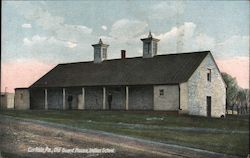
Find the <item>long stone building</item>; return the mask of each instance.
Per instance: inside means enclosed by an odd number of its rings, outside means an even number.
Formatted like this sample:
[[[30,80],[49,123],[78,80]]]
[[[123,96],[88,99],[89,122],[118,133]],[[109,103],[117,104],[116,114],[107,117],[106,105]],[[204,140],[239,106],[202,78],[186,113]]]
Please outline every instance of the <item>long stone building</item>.
[[[143,57],[126,58],[126,51],[122,50],[120,59],[107,60],[108,45],[103,43],[101,39],[98,44],[94,44],[94,61],[60,64],[54,68],[33,84],[24,92],[24,89],[20,89],[29,97],[24,97],[30,104],[30,109],[60,109],[113,110],[148,110],[171,111],[193,115],[220,117],[225,115],[226,93],[226,87],[225,83],[210,51],[161,55],[157,55],[157,46],[159,39],[153,38],[150,32],[148,37],[140,40],[143,42]],[[23,94],[17,88],[18,95]]]

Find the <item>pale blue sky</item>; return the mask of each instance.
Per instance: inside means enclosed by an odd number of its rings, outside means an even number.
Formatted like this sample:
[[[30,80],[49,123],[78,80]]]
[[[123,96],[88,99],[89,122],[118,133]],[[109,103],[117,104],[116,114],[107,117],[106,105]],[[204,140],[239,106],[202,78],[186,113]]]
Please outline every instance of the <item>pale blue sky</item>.
[[[93,1],[28,1],[24,2],[8,1],[3,1],[3,21],[2,19],[3,45],[3,61],[8,60],[14,60],[20,58],[37,58],[50,61],[49,57],[57,56],[59,59],[53,62],[67,62],[64,55],[68,56],[69,53],[75,52],[76,56],[68,61],[78,61],[80,57],[87,60],[92,58],[92,49],[91,45],[97,41],[100,36],[104,36],[112,38],[116,35],[111,34],[114,24],[120,20],[126,19],[122,26],[118,26],[117,31],[113,34],[117,34],[118,29],[123,29],[122,38],[126,38],[126,31],[131,31],[124,44],[119,42],[113,44],[111,39],[106,41],[111,45],[110,50],[117,51],[121,49],[126,49],[126,47],[133,52],[127,52],[131,56],[139,56],[138,50],[141,48],[140,42],[139,38],[150,30],[157,36],[168,32],[174,27],[178,27],[183,26],[185,22],[193,23],[195,26],[193,33],[189,38],[194,39],[197,35],[202,34],[212,39],[214,43],[208,46],[212,51],[220,43],[222,43],[234,36],[245,37],[249,38],[249,1],[153,1],[148,0],[144,1],[140,0],[134,1],[102,1],[97,0]],[[84,42],[88,48],[80,48],[66,49],[62,46],[58,45],[54,48],[44,50],[38,50],[38,54],[30,52],[31,45],[24,48],[24,38],[31,40],[33,36],[50,38],[53,37],[58,40],[78,42]],[[74,38],[76,31],[72,28],[72,34],[66,31],[68,28],[61,28],[61,32],[54,33],[58,28],[67,25],[72,27],[81,25],[92,31],[88,33],[82,33],[83,36]],[[230,56],[247,56],[246,48],[240,48],[241,44],[236,44],[234,48],[238,51],[229,52],[229,56],[226,52],[215,52],[216,58]],[[52,26],[54,21],[52,20],[61,18],[61,22],[58,22],[58,26]],[[110,58],[118,56],[119,52],[115,53],[111,51]],[[22,24],[30,24],[33,28],[23,28]],[[132,23],[131,29],[126,30],[126,23]],[[196,51],[201,49],[191,47],[186,51]],[[132,30],[137,24],[142,29]],[[168,48],[164,48],[162,54],[168,53]],[[132,37],[139,42],[129,41]],[[169,49],[170,53],[175,53],[176,51]],[[101,28],[104,25],[107,30]],[[45,42],[44,46],[49,46]],[[43,49],[38,46],[37,49]],[[181,49],[182,52],[187,49]],[[47,22],[45,18],[49,18]],[[116,40],[120,40],[117,36]],[[76,47],[80,47],[80,43]],[[39,53],[43,51],[43,55]]]
[[[110,45],[108,52],[108,58],[120,58],[120,49],[127,49],[127,57],[142,56],[142,43],[139,38],[146,37],[150,29],[154,36],[160,39],[159,46],[159,54],[177,53],[194,51],[211,50],[216,60],[219,62],[223,60],[224,65],[229,60],[236,60],[241,59],[249,63],[249,1],[170,1],[148,0],[94,0],[90,1],[2,1],[2,64],[7,63],[25,62],[34,61],[52,65],[64,62],[73,62],[93,60],[93,49],[91,45],[97,42],[101,36],[104,42]],[[236,77],[238,74],[231,74]]]

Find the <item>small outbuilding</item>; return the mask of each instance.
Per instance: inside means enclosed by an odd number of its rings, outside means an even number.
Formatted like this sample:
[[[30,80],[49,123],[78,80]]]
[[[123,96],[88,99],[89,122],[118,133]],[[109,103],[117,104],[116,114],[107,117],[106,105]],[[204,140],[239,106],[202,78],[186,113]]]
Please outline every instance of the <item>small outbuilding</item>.
[[[0,109],[13,109],[14,107],[14,93],[2,92],[1,93],[1,104],[0,108],[1,107]]]

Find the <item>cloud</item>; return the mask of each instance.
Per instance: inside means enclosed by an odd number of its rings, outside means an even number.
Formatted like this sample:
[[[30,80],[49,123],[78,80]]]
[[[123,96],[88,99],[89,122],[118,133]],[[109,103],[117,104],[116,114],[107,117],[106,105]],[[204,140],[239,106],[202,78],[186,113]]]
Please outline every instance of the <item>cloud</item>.
[[[102,25],[101,29],[102,28],[105,32],[107,30],[107,26],[106,25]]]
[[[234,77],[236,77],[236,79],[240,87],[245,88],[249,88],[249,57],[233,57],[235,58],[223,59],[217,59],[216,61],[219,67],[222,72],[226,72],[227,73]]]
[[[26,46],[31,47],[35,45],[38,45],[43,43],[54,44],[60,44],[65,45],[66,42],[58,40],[54,37],[53,36],[51,37],[45,37],[38,35],[34,35],[33,37],[29,39],[30,38],[24,38],[23,41],[23,45]]]
[[[38,43],[38,44],[47,40],[49,40],[45,37],[42,37],[38,35],[33,36],[30,40],[29,38],[24,38],[23,40],[23,44],[26,46],[30,46],[34,45]],[[50,40],[51,42],[51,39]]]
[[[120,40],[123,39],[135,38],[139,36],[143,33],[144,33],[145,28],[147,28],[148,24],[146,22],[135,20],[123,19],[119,19],[121,20],[116,21],[112,26],[110,34],[113,37],[118,39],[119,38]]]
[[[63,17],[55,15],[53,15],[46,9],[44,9],[42,5],[38,6],[39,5],[33,5],[32,2],[16,2],[14,3],[17,9],[27,20],[32,21],[38,26],[39,26],[43,29],[48,33],[55,37],[55,38],[64,40],[68,40],[76,42],[79,40],[81,40],[84,36],[92,33],[92,28],[82,25],[74,25],[66,23]],[[33,8],[27,10],[26,8]]]
[[[24,38],[23,41],[23,45],[28,47],[32,47],[36,45],[36,46],[39,45],[45,44],[54,45],[52,44],[56,45],[58,44],[59,45],[64,46],[69,48],[73,48],[77,46],[77,43],[69,41],[59,40],[52,36],[53,37],[45,37],[38,35],[34,35],[33,37],[29,39],[30,38]]]
[[[22,50],[23,53],[22,58],[31,59],[38,59],[42,61],[45,61],[55,63],[68,62],[81,61],[89,59],[90,55],[92,57],[89,53],[92,49],[91,45],[88,43],[80,43],[72,41],[58,39],[53,36],[47,37],[46,36],[34,35],[33,37],[27,38],[27,37],[23,39],[23,45],[20,50]],[[70,58],[68,57],[71,56]]]
[[[50,64],[46,63],[36,60],[21,60],[13,62],[2,63],[2,67],[1,72],[2,78],[1,82],[2,86],[1,87],[1,91],[5,91],[4,90],[6,86],[9,92],[14,92],[14,88],[21,87],[27,87],[29,86],[37,80],[55,66],[54,64]]]
[[[215,45],[214,52],[216,52],[216,56],[221,57],[231,57],[240,56],[244,57],[249,56],[249,36],[244,36],[234,35],[236,36],[232,36],[226,40]]]
[[[26,24],[22,24],[22,28],[32,28],[32,25],[30,24],[24,23]]]
[[[60,15],[50,12],[46,9],[45,2],[41,2],[45,5],[32,5],[37,2],[20,1],[22,2],[15,1],[16,9],[23,16],[27,22],[21,26],[24,28],[30,28],[34,27],[38,30],[46,34],[46,35],[39,34],[23,38],[23,43],[22,47],[18,47],[18,51],[8,50],[5,48],[4,54],[8,54],[8,57],[12,58],[25,58],[31,60],[36,59],[53,63],[66,62],[72,62],[88,60],[93,60],[93,49],[90,45],[98,41],[99,36],[95,34],[93,29],[87,26],[87,23],[75,24],[70,23]],[[249,36],[242,36],[238,35],[229,37],[227,40],[219,41],[204,32],[200,32],[198,28],[199,26],[192,22],[186,22],[177,26],[173,26],[170,30],[166,30],[153,36],[160,39],[158,52],[161,54],[188,52],[196,51],[211,50],[217,61],[223,65],[227,63],[236,65],[236,61],[230,61],[229,59],[236,56],[244,57],[248,57],[249,53]],[[162,1],[153,4],[152,6],[146,7],[141,7],[136,9],[136,13],[140,13],[137,15],[133,15],[143,20],[125,18],[115,21],[112,26],[108,28],[104,25],[100,27],[105,31],[108,29],[107,36],[101,36],[104,42],[110,45],[108,52],[108,58],[120,58],[120,49],[127,49],[127,57],[142,56],[142,43],[139,39],[147,36],[148,22],[157,22],[157,20],[164,20],[169,19],[173,20],[178,19],[178,16],[184,13],[185,6],[183,1]],[[230,72],[229,68],[220,66],[226,71]],[[227,57],[227,59],[223,59],[222,57]],[[241,70],[240,66],[238,69]]]
[[[197,28],[196,24],[195,24],[191,22],[185,22],[184,24],[179,26],[180,27],[172,27],[170,31],[157,35],[155,37],[161,40],[159,44],[159,52],[164,53],[162,54],[171,53],[178,53],[196,51],[210,50],[214,48],[215,44],[215,40],[211,37],[204,33],[198,33],[196,28]]]
[[[55,37],[59,39],[66,40],[74,41],[75,42],[79,42],[85,40],[89,38],[91,38],[92,29],[85,26],[79,25],[68,25],[66,24],[62,26],[57,28],[55,31]]]
[[[72,24],[66,23],[63,17],[50,13],[43,5],[33,5],[33,2],[26,2],[18,3],[20,2],[15,2],[17,9],[27,20],[32,21],[34,24],[43,29],[42,31],[46,32],[47,36],[35,35],[32,37],[25,37],[23,40],[23,47],[19,49],[23,52],[22,58],[35,59],[39,59],[43,61],[48,61],[53,63],[66,62],[80,61],[87,60],[91,59],[92,55],[88,54],[92,49],[91,45],[92,41],[97,39],[96,35],[92,35],[93,29],[83,25]],[[33,8],[28,10],[24,8]]]
[[[145,33],[145,29],[146,29],[148,25],[146,22],[137,20],[125,19],[120,19],[113,23],[113,24],[110,30],[110,32],[108,36],[103,36],[99,37],[102,38],[104,43],[105,42],[111,45],[110,46],[108,52],[108,58],[120,58],[120,50],[122,49],[126,49],[128,58],[129,57],[138,56],[142,54],[137,50],[141,47],[141,43],[140,39],[143,33],[144,34]]]
[[[69,41],[68,43],[67,41],[67,47],[72,48],[76,47],[77,45],[77,44]]]
[[[149,13],[149,17],[153,19],[159,19],[157,20],[164,19],[168,19],[172,17],[176,17],[183,13],[184,11],[184,7],[183,2],[179,1],[174,1],[174,2],[169,1],[169,2],[164,1],[162,2],[156,3],[156,4],[152,6],[151,11]]]
[[[213,49],[216,43],[215,39],[211,37],[204,33],[199,33],[195,38],[194,40],[197,47],[195,47],[199,50],[209,50]]]
[[[64,18],[59,16],[55,16],[51,15],[48,11],[45,11],[39,8],[38,7],[38,11],[33,14],[35,15],[31,15],[31,16],[27,18],[30,20],[36,20],[36,23],[40,26],[44,28],[42,29],[49,30],[54,30],[63,26],[64,22]]]

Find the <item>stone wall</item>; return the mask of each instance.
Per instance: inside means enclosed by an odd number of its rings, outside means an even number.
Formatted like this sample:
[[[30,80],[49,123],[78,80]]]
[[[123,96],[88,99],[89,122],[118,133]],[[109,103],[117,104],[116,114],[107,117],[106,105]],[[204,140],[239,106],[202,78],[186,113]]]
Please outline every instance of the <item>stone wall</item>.
[[[40,88],[36,88],[34,89],[30,89],[30,109],[45,109],[45,94],[44,89]]]
[[[65,92],[66,92],[65,98],[66,102],[65,103],[66,109],[69,109],[69,104],[68,97],[71,96],[72,96],[72,100],[73,98],[72,102],[71,109],[78,109],[79,103],[79,102],[83,101],[78,99],[81,99],[82,95],[82,88],[78,87],[73,87],[71,88],[65,88]]]
[[[48,109],[58,109],[62,110],[63,108],[63,88],[47,88],[47,97]],[[72,87],[70,88],[64,88],[65,90],[65,109],[69,109],[69,102],[68,97],[71,96],[72,96],[72,100],[71,109],[78,109],[79,105],[79,104],[83,105],[82,92],[82,88],[78,87],[74,88]],[[35,89],[31,90],[31,108],[34,109],[44,109],[45,105],[45,89],[43,88],[38,88],[40,89]],[[80,108],[83,109],[83,108],[84,107]]]
[[[153,110],[153,86],[129,86],[129,93],[128,110]]]
[[[85,109],[103,109],[103,91],[102,87],[86,87],[85,90]]]
[[[179,109],[179,86],[177,85],[157,85],[159,86],[154,86],[154,110],[172,111],[175,111]]]
[[[62,88],[48,88],[47,91],[47,97],[48,105],[48,109],[58,109],[62,110],[63,108],[63,95]]]
[[[30,94],[29,89],[17,89],[19,88],[15,89],[15,100],[14,98],[15,109],[25,110],[30,109]]]
[[[203,61],[196,71],[193,74],[188,81],[188,108],[189,114],[194,115],[208,116],[207,115],[207,105],[206,98],[207,96],[211,96],[212,100],[211,111],[211,116],[214,117],[219,117],[222,115],[226,116],[225,115],[226,93],[226,88],[220,73],[214,62],[213,58],[212,58],[211,54],[208,54],[208,55]],[[211,68],[211,82],[207,80],[207,70]]]
[[[108,94],[111,93],[112,95],[111,109],[114,110],[125,110],[125,87],[110,87],[106,88],[106,102],[105,106],[106,108],[104,109],[108,109]]]

